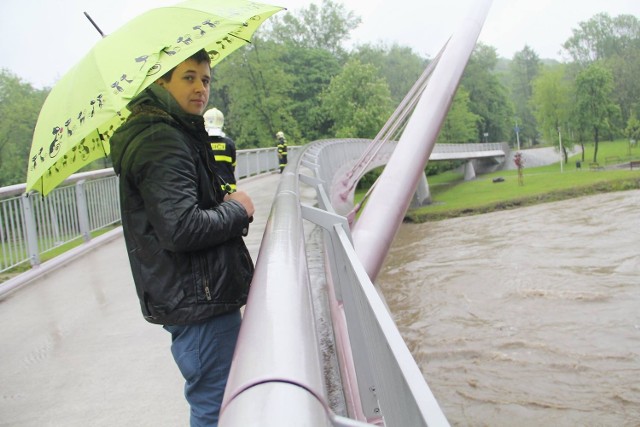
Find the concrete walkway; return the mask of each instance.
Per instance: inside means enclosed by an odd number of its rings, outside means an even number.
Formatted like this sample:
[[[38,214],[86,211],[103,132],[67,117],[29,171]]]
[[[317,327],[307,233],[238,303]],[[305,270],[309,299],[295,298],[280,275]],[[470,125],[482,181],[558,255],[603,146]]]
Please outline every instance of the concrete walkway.
[[[72,261],[31,281],[0,300],[0,426],[63,426],[67,427],[106,426],[188,426],[189,409],[182,395],[183,381],[170,353],[170,336],[160,326],[147,323],[142,317],[135,292],[123,238],[120,236]],[[272,174],[241,181],[238,186],[250,193],[256,206],[256,213],[246,241],[255,262],[280,175]]]

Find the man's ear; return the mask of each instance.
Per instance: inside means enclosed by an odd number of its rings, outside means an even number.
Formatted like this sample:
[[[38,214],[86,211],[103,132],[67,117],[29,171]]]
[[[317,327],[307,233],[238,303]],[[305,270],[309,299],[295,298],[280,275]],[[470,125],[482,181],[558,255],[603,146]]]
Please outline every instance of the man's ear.
[[[160,78],[156,80],[155,83],[159,85],[160,86],[164,86],[165,82],[162,78]]]

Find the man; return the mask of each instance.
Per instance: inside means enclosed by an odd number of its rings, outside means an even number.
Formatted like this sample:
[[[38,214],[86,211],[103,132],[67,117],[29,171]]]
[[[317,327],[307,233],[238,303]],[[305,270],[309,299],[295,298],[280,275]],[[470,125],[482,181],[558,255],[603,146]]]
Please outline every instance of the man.
[[[224,116],[222,112],[216,108],[211,108],[204,113],[205,127],[209,136],[209,141],[215,161],[214,166],[216,172],[223,182],[223,190],[228,193],[235,192],[237,188],[235,175],[236,159],[236,149],[234,141],[223,132],[224,120]]]
[[[240,307],[245,304],[254,267],[242,237],[248,229],[249,219],[254,214],[254,206],[249,196],[241,190],[228,195],[221,190],[221,182],[212,171],[212,155],[207,140],[202,114],[208,102],[211,76],[209,55],[201,50],[168,72],[132,100],[128,106],[132,114],[111,138],[111,155],[115,170],[120,178],[120,193],[123,230],[133,276],[143,315],[147,321],[161,325],[172,334],[172,354],[185,380],[185,396],[191,408],[191,426],[217,426],[220,407],[240,326]]]
[[[287,145],[285,137],[283,131],[279,131],[276,133],[277,145],[277,151],[279,162],[279,173],[282,173],[287,163]]]

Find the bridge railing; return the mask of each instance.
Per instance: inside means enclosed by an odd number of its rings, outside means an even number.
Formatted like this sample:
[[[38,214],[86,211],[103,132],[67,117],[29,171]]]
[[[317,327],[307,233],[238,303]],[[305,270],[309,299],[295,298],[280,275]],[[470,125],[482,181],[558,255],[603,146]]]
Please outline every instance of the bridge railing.
[[[40,265],[42,255],[65,244],[80,240],[86,242],[90,240],[93,232],[112,227],[120,222],[118,180],[111,168],[75,174],[71,176],[60,186],[44,197],[35,192],[25,193],[26,183],[0,188],[0,273],[27,263],[36,266]],[[241,179],[277,170],[278,162],[275,148],[237,150],[236,178]],[[298,148],[294,146],[289,148],[293,154]]]
[[[503,143],[475,143],[457,144],[439,143],[434,146],[433,153],[453,153],[466,152],[499,151],[503,151],[504,149]]]
[[[449,426],[447,421],[403,340],[384,302],[369,279],[353,248],[347,218],[334,212],[327,189],[331,172],[340,167],[336,162],[350,162],[358,158],[366,146],[355,140],[332,140],[313,143],[305,147],[297,161],[286,168],[280,181],[264,233],[253,282],[227,387],[220,420],[221,425],[260,425],[265,427],[287,425],[326,426],[355,426],[374,425],[397,426]],[[315,246],[305,243],[304,220],[322,228],[322,243]],[[300,184],[316,189],[316,206],[303,204]],[[310,260],[324,259],[323,281],[312,280]],[[335,372],[326,359],[320,342],[333,348],[339,365]],[[323,307],[314,296],[318,291],[314,287],[323,286],[328,301],[326,313],[317,314]],[[343,406],[330,398],[330,389],[343,392]],[[330,334],[325,334],[319,324],[329,322]],[[336,340],[327,344],[327,335]]]

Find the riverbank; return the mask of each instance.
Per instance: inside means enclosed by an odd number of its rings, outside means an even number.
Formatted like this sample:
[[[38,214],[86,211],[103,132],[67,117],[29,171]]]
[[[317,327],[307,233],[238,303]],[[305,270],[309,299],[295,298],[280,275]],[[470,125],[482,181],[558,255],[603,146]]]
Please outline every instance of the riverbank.
[[[405,222],[419,223],[488,213],[492,212],[512,209],[544,203],[552,202],[592,195],[613,192],[640,189],[640,173],[626,178],[621,178],[609,180],[603,180],[583,186],[558,189],[543,193],[507,198],[482,204],[448,209],[441,206],[439,210],[437,199],[432,207],[428,206],[408,211],[405,217]]]
[[[584,154],[579,146],[570,148],[568,162],[560,164],[560,151],[552,147],[521,150],[524,166],[520,180],[513,160],[514,152],[509,153],[502,169],[492,173],[480,175],[469,181],[465,181],[463,170],[451,171],[428,177],[431,194],[431,204],[412,209],[405,216],[405,222],[419,223],[475,215],[598,194],[636,189],[640,189],[640,169],[630,167],[630,162],[640,159],[640,153],[636,147],[631,147],[628,141],[619,140],[599,143],[597,163],[593,155],[595,148],[593,144],[584,144]]]

